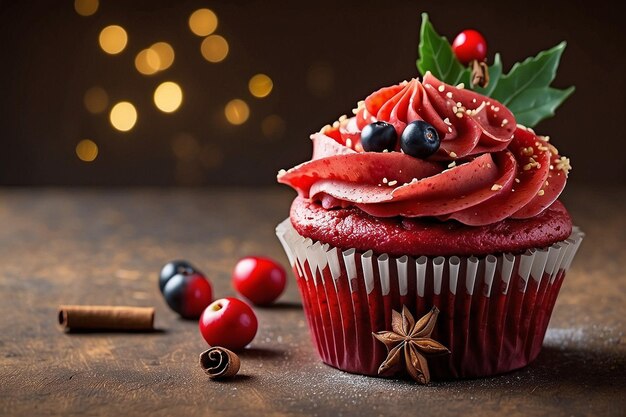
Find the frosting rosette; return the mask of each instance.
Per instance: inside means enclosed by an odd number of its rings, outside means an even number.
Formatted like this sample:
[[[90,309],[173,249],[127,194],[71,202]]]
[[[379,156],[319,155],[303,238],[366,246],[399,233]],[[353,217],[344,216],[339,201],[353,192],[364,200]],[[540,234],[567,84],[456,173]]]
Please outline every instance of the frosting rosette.
[[[498,101],[463,88],[444,84],[427,72],[421,82],[416,79],[376,91],[359,104],[352,118],[343,118],[310,137],[314,143],[312,159],[278,175],[278,181],[292,187],[303,197],[320,201],[325,208],[354,206],[375,217],[435,217],[441,220],[455,220],[468,225],[488,225],[507,218],[528,218],[539,214],[556,200],[564,188],[570,167],[568,159],[560,156],[556,148],[549,143],[547,137],[537,136],[531,129],[517,125],[513,114]],[[370,123],[381,121],[392,124],[399,138],[408,124],[420,119],[435,128],[440,138],[440,146],[436,153],[425,159],[419,159],[403,153],[398,145],[391,152],[365,152],[360,142],[362,129]]]

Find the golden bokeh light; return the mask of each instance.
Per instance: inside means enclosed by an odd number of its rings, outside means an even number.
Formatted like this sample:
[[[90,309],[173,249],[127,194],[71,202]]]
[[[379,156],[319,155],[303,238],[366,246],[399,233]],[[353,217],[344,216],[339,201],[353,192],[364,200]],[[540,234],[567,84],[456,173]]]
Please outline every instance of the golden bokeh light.
[[[100,33],[99,38],[99,42],[100,46],[106,53],[111,54],[117,54],[123,51],[127,44],[128,38],[126,31],[120,26],[116,25],[111,25],[104,28]]]
[[[225,112],[225,116],[229,123],[236,125],[240,125],[246,122],[249,117],[250,112],[248,106],[246,102],[240,99],[234,99],[226,104],[224,112]]]
[[[94,141],[88,139],[84,139],[79,142],[76,146],[75,151],[78,158],[82,161],[87,162],[91,162],[95,160],[98,155],[98,147]]]
[[[172,65],[174,61],[175,55],[173,47],[169,44],[165,42],[158,42],[154,44],[148,49],[157,54],[159,61],[158,71],[162,71],[168,68]]]
[[[218,23],[218,19],[215,13],[209,9],[199,9],[192,13],[189,19],[189,27],[193,33],[199,36],[207,36],[214,32],[217,28]]]
[[[119,102],[112,108],[110,114],[109,118],[111,123],[115,129],[125,132],[131,130],[136,123],[137,119],[137,112],[134,106],[129,102]]]
[[[135,66],[138,72],[145,75],[150,75],[154,74],[159,71],[161,64],[160,58],[157,52],[150,48],[139,51],[135,59]]]
[[[224,37],[217,35],[211,35],[204,39],[201,45],[201,52],[203,57],[208,61],[213,63],[217,63],[223,61],[227,56],[229,51],[229,47],[228,43]]]
[[[173,64],[175,55],[174,50],[167,42],[157,42],[150,47],[139,52],[135,59],[135,67],[141,74],[148,75],[152,75],[168,68]]]
[[[75,10],[79,15],[84,16],[90,16],[96,13],[99,6],[99,0],[74,0],[74,6]]]
[[[158,109],[164,112],[169,113],[176,111],[181,105],[183,97],[183,93],[181,88],[176,82],[167,81],[159,85],[156,89],[153,96],[154,102]]]
[[[271,92],[273,88],[273,84],[272,79],[268,76],[264,74],[260,73],[253,76],[249,81],[248,85],[250,93],[255,97],[259,98],[263,98],[268,96]]]
[[[283,136],[286,130],[286,124],[284,120],[280,116],[276,115],[270,115],[263,119],[261,125],[261,129],[264,136],[269,139],[278,139]]]
[[[97,114],[101,113],[105,111],[108,105],[108,95],[106,91],[102,88],[98,86],[94,86],[86,91],[84,97],[84,104],[86,108],[89,112],[93,114]]]

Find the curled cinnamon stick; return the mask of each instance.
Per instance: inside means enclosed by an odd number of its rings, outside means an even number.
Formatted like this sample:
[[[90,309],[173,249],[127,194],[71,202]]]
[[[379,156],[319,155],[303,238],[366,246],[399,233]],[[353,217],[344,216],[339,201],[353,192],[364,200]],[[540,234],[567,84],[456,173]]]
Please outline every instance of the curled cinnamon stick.
[[[476,85],[483,88],[487,87],[489,83],[489,73],[487,64],[483,61],[472,60],[470,64],[471,72],[470,87],[476,86]]]
[[[228,378],[236,375],[240,368],[240,359],[235,353],[225,348],[219,347],[211,347],[211,348],[201,353],[199,359],[201,367],[210,378],[217,379]]]
[[[63,328],[71,330],[126,330],[145,331],[154,329],[154,308],[150,307],[139,307],[119,306],[63,305],[59,307],[58,316],[59,323]]]

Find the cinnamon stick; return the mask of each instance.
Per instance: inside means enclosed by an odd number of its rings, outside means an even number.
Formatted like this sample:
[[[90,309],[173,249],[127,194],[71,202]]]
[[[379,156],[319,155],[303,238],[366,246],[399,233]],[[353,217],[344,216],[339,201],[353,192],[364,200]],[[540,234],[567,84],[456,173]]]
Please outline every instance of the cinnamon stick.
[[[59,323],[64,329],[75,330],[126,330],[145,331],[154,329],[154,308],[148,307],[114,306],[70,305],[63,305],[59,307],[58,318]]]
[[[240,358],[233,352],[223,347],[215,346],[201,353],[199,359],[200,365],[204,372],[212,379],[223,379],[232,377],[237,374],[240,368]]]

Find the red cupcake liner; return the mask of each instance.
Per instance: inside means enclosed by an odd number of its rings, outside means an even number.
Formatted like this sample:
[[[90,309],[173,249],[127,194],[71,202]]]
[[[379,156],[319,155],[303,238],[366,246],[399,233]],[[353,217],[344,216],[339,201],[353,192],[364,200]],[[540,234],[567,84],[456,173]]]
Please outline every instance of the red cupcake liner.
[[[329,365],[348,372],[374,376],[387,355],[386,347],[372,336],[372,332],[391,330],[391,310],[401,311],[404,305],[418,318],[435,306],[441,311],[432,337],[450,349],[451,354],[428,359],[432,379],[479,377],[507,372],[527,365],[538,356],[561,283],[585,234],[575,227],[569,238],[546,248],[531,249],[521,254],[508,253],[481,257],[452,256],[426,257],[375,255],[371,250],[363,253],[353,249],[343,250],[300,236],[287,218],[277,228],[277,234],[286,252],[296,277],[312,339],[322,360]]]

